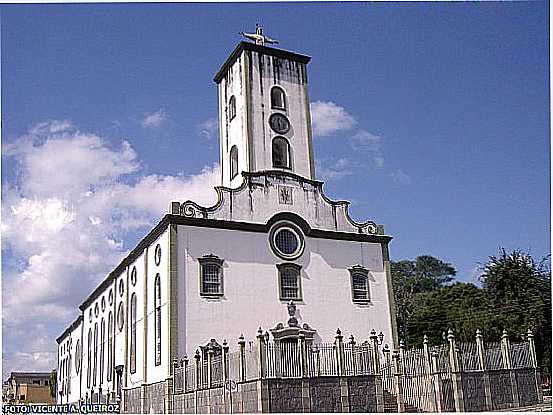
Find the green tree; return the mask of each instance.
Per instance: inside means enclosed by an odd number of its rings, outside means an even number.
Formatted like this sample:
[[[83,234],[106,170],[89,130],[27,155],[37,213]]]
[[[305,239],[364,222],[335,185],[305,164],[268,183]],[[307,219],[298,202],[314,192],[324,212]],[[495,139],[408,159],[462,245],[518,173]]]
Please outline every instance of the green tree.
[[[493,306],[485,291],[471,283],[457,283],[427,292],[417,294],[413,297],[415,305],[413,309],[406,333],[406,339],[409,344],[421,348],[424,334],[429,337],[430,342],[436,344],[444,341],[448,329],[453,329],[458,340],[465,342],[474,342],[476,329],[480,329],[488,337],[500,337],[501,330],[498,326],[498,320],[496,315],[493,311]]]
[[[519,250],[515,250],[510,253],[501,248],[498,256],[490,256],[488,261],[483,267],[483,272],[480,278],[484,289],[500,319],[500,325],[515,334],[524,333],[529,328],[533,330],[535,335],[538,359],[545,369],[551,370],[551,271],[549,265],[550,256],[546,257],[537,263],[530,255]]]
[[[410,319],[416,305],[415,298],[416,294],[428,292],[438,289],[453,281],[456,271],[454,267],[450,264],[428,255],[418,256],[414,261],[408,260],[404,260],[391,263],[391,270],[395,304],[396,304],[396,316],[399,334],[403,339],[408,337],[408,328],[410,324]]]

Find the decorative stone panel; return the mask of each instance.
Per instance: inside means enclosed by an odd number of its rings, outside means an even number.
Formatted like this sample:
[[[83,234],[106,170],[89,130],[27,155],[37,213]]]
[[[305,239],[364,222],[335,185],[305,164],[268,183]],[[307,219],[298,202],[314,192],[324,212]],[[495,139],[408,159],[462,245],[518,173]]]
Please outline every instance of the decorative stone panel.
[[[273,379],[268,382],[269,392],[269,408],[270,412],[289,412],[287,413],[303,412],[302,399],[302,383],[301,379]]]
[[[377,412],[377,402],[376,393],[375,376],[359,376],[357,377],[348,377],[348,389],[350,412]]]
[[[317,378],[311,378],[309,382],[310,396],[311,412],[341,412],[341,397],[340,382],[338,377],[319,377]]]

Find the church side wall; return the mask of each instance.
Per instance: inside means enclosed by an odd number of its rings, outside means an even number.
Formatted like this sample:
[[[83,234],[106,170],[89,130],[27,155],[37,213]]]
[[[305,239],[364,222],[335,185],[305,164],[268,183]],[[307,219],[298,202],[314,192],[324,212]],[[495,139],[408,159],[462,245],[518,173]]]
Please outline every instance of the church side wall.
[[[78,354],[78,347],[82,348],[81,332],[82,326],[82,321],[79,324],[75,325],[69,333],[58,345],[58,365],[57,369],[58,379],[58,387],[57,396],[53,398],[57,403],[72,403],[78,401],[80,396],[80,371],[77,370]],[[62,388],[62,382],[64,386],[63,396],[59,393]],[[64,365],[63,372],[61,366]],[[63,380],[62,377],[62,373],[64,373]],[[64,374],[67,370],[68,374]]]
[[[234,349],[237,337],[242,333],[250,340],[254,337],[259,326],[269,330],[279,322],[286,323],[288,318],[286,302],[279,299],[278,274],[276,264],[285,262],[273,254],[269,246],[267,234],[245,231],[179,226],[178,239],[179,280],[185,283],[179,286],[179,295],[186,307],[180,309],[179,322],[185,321],[186,328],[185,347],[178,350],[181,358],[186,352],[191,360],[197,346],[206,343],[214,336],[219,342],[225,337]],[[294,262],[302,266],[301,279],[303,301],[297,302],[298,307],[297,316],[301,324],[306,322],[317,331],[316,341],[332,341],[338,326],[345,335],[353,334],[359,339],[367,338],[373,328],[384,333],[386,343],[392,343],[391,318],[389,308],[387,286],[380,244],[374,243],[306,238],[305,250],[302,256]],[[196,258],[212,253],[223,259],[224,297],[216,299],[203,298],[199,294],[199,265]],[[356,264],[362,265],[370,270],[369,278],[371,301],[367,306],[352,303],[350,274],[347,268]]]
[[[150,384],[165,380],[169,375],[169,309],[168,305],[169,295],[167,275],[169,254],[168,249],[168,233],[167,230],[162,234],[148,247],[147,254],[147,292],[146,296],[147,300],[146,308],[147,316],[147,342],[146,346],[147,358],[147,383]],[[154,287],[156,276],[159,274],[160,279],[161,293],[161,357],[160,364],[156,366],[156,349],[155,345],[156,337],[155,326],[156,328],[155,315],[155,291]],[[156,248],[158,244],[161,250],[161,254],[159,264],[156,264],[155,255]]]
[[[136,325],[136,369],[134,372],[130,370],[130,341],[132,333],[132,321],[130,319],[127,327],[127,335],[129,340],[128,367],[129,366],[127,388],[134,388],[141,385],[145,380],[143,363],[144,355],[144,344],[143,337],[145,321],[144,305],[145,283],[144,279],[145,267],[145,256],[143,252],[129,267],[129,311],[128,318],[131,319],[130,306],[131,300],[133,293],[136,297],[137,306]],[[132,277],[133,269],[136,269],[136,280]]]

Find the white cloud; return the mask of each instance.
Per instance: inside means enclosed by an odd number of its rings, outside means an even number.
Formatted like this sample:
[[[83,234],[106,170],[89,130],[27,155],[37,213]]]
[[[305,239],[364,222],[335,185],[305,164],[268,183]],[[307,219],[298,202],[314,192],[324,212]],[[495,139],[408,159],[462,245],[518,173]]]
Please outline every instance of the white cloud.
[[[357,152],[365,153],[368,157],[367,161],[368,164],[378,168],[383,167],[384,163],[384,158],[382,152],[382,138],[365,130],[360,130],[350,138],[350,143],[353,149]]]
[[[158,111],[148,114],[147,113],[143,119],[142,119],[141,123],[143,127],[158,127],[167,120],[168,116],[166,112],[162,109],[159,109]]]
[[[114,149],[102,138],[93,134],[79,132],[66,122],[52,122],[34,126],[24,137],[20,137],[3,155],[16,159],[19,172],[16,182],[4,184],[2,207],[2,247],[5,257],[3,275],[4,374],[12,370],[38,370],[51,368],[55,363],[55,339],[77,314],[77,307],[91,291],[122,258],[130,247],[122,244],[129,232],[139,230],[145,233],[167,210],[170,201],[191,199],[203,204],[212,205],[216,197],[213,187],[219,181],[219,166],[205,167],[199,174],[191,176],[164,176],[160,175],[138,176],[140,163],[130,144],[124,141],[119,148]],[[29,342],[30,332],[34,337],[48,339],[39,347]],[[26,334],[18,337],[16,333]]]
[[[313,133],[315,137],[322,137],[331,135],[339,131],[348,130],[352,128],[356,125],[356,120],[342,107],[330,101],[317,101],[311,103],[311,116]]]
[[[210,140],[216,137],[218,130],[219,127],[217,118],[210,118],[198,125],[198,129],[200,134],[204,139],[209,140]]]
[[[412,183],[411,177],[400,169],[396,169],[395,171],[390,174],[390,175],[395,183],[403,185],[408,185]]]
[[[354,174],[354,170],[360,167],[358,163],[348,158],[341,158],[334,160],[326,158],[316,159],[316,171],[319,178],[324,181],[333,181],[342,179],[344,177],[349,176]]]

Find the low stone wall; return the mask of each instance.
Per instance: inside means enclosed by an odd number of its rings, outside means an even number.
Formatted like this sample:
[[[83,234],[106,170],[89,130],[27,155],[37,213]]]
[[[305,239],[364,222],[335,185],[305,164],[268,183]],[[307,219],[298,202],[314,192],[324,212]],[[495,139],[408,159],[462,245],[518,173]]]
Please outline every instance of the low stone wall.
[[[124,397],[123,398],[123,407],[121,411],[123,413],[141,413],[141,386],[136,388],[123,390]]]
[[[122,413],[144,413],[163,414],[168,412],[165,404],[166,386],[166,381],[155,383],[154,384],[144,385],[141,387],[123,390],[123,404]]]

